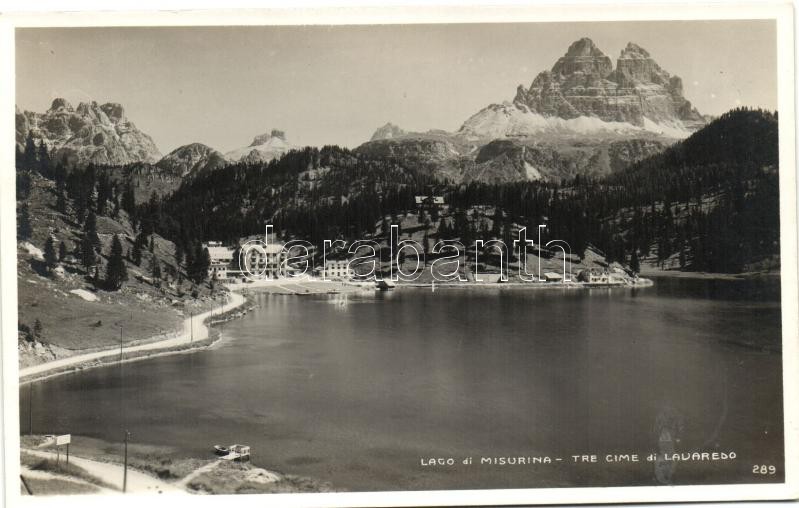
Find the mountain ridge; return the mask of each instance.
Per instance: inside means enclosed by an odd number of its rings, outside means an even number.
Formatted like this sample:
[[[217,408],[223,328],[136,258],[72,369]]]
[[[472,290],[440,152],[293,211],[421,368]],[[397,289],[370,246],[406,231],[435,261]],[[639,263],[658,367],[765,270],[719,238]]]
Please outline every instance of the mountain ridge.
[[[550,69],[539,73],[528,88],[519,84],[513,101],[490,104],[469,117],[457,131],[406,132],[390,122],[375,131],[370,140],[354,150],[375,157],[402,158],[431,171],[441,179],[460,181],[516,181],[528,179],[558,180],[584,174],[607,174],[643,157],[651,155],[680,139],[685,138],[707,121],[683,96],[682,80],[662,69],[645,49],[631,41],[622,50],[615,65],[588,37],[575,41]],[[506,143],[494,143],[498,140],[510,140]]]

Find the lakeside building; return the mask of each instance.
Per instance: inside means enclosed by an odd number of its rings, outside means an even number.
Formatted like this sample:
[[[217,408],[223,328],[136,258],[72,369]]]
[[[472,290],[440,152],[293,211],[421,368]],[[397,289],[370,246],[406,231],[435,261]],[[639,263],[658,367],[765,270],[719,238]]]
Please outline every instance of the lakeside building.
[[[241,267],[240,272],[241,276],[247,275],[268,278],[278,278],[281,274],[281,268],[285,261],[283,253],[284,244],[280,243],[270,243],[266,245],[256,243],[249,245],[244,260],[244,267]]]
[[[321,271],[322,277],[329,279],[331,278],[350,279],[355,276],[355,272],[350,265],[350,260],[346,259],[341,260],[327,260]]]
[[[257,243],[248,245],[245,258],[239,259],[240,245],[235,248],[226,246],[217,241],[210,241],[202,245],[208,250],[210,261],[208,275],[212,280],[221,281],[232,281],[236,279],[251,278],[278,278],[281,274],[281,269],[285,263],[282,243],[270,243],[266,245]],[[240,266],[242,261],[244,266]]]
[[[223,246],[221,242],[210,241],[203,245],[208,250],[210,261],[208,275],[211,280],[228,280],[229,276],[229,272],[232,268],[232,264],[235,251],[231,248]]]
[[[443,206],[445,203],[443,196],[436,196],[432,195],[426,196],[417,195],[415,198],[415,204],[421,206]]]
[[[624,278],[607,270],[586,269],[579,272],[577,279],[579,282],[583,282],[591,284],[621,284],[625,282]]]
[[[551,272],[545,272],[543,275],[545,281],[548,282],[562,282],[563,280],[563,276],[561,273]]]

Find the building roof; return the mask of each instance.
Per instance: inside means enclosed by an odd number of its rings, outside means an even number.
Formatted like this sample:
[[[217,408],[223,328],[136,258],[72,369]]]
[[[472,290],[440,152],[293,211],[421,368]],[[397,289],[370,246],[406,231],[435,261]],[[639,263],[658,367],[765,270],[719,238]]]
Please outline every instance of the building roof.
[[[227,247],[215,246],[209,246],[207,248],[209,253],[209,257],[213,260],[214,259],[232,259],[234,250]]]
[[[444,204],[444,200],[443,196],[415,196],[415,200],[416,204]]]
[[[258,243],[254,243],[246,246],[247,249],[255,251],[262,254],[274,254],[279,253],[283,251],[284,245],[280,243],[270,243],[264,246],[263,244]]]

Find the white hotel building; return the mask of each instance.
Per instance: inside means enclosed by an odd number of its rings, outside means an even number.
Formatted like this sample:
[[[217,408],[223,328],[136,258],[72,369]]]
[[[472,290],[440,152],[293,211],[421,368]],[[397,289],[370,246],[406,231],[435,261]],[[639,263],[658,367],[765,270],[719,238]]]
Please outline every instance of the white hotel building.
[[[225,281],[231,281],[235,279],[242,279],[248,276],[252,279],[257,278],[276,278],[281,275],[281,268],[285,261],[283,254],[283,243],[270,243],[266,245],[255,243],[248,244],[243,257],[239,253],[239,249],[224,246],[219,242],[209,241],[205,246],[208,250],[210,259],[209,276],[212,280]],[[243,262],[243,266],[239,265]]]

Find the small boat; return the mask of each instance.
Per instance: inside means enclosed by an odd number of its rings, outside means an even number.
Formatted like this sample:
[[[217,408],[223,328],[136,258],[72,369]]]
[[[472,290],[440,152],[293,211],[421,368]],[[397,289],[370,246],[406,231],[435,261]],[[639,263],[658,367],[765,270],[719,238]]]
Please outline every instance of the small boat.
[[[380,280],[375,283],[375,288],[378,290],[382,291],[386,291],[394,289],[396,286],[393,281],[382,279],[384,280]]]
[[[221,456],[228,455],[230,452],[230,448],[228,447],[223,446],[219,445],[214,445],[214,450],[217,455],[223,455]]]
[[[223,460],[240,461],[248,461],[250,458],[250,447],[245,445],[235,444],[229,447],[229,453],[222,457]]]

